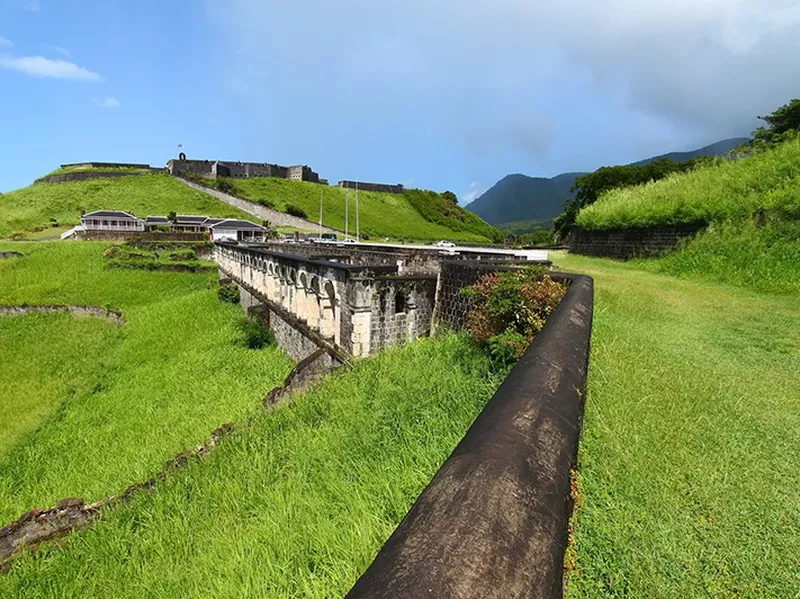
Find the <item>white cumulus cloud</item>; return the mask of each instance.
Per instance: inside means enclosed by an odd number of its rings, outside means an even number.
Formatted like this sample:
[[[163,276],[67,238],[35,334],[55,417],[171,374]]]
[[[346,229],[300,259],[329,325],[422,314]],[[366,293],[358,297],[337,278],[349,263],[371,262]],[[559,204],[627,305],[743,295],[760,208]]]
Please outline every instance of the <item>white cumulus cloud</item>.
[[[0,48],[10,48],[14,46],[13,42],[1,36],[0,37]]]
[[[103,80],[99,74],[71,62],[59,59],[51,59],[40,56],[21,57],[6,55],[0,55],[0,68],[12,70],[36,77],[97,82]]]

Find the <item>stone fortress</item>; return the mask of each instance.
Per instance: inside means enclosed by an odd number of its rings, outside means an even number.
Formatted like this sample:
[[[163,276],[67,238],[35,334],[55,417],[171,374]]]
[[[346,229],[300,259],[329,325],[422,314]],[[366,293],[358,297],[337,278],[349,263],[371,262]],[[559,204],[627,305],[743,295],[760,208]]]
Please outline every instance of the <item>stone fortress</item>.
[[[181,153],[177,159],[172,159],[167,162],[166,169],[173,176],[185,177],[191,175],[214,179],[221,177],[242,178],[271,177],[318,183],[328,185],[328,180],[319,178],[319,174],[306,165],[285,166],[276,164],[268,163],[195,159],[187,159],[185,154]],[[403,193],[404,187],[400,184],[389,184],[343,180],[337,183],[340,188],[389,193]]]

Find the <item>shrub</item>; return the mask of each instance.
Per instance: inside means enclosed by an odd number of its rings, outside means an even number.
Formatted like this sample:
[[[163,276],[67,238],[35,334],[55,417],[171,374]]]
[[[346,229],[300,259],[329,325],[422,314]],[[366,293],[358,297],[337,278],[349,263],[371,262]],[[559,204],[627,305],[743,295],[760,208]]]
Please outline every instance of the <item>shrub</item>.
[[[234,186],[228,179],[224,178],[219,178],[215,180],[214,186],[220,191],[224,193],[232,194],[236,191]]]
[[[218,290],[217,294],[220,301],[228,303],[237,304],[240,302],[240,296],[238,287],[234,284],[228,284],[226,285],[221,285]]]
[[[468,315],[467,328],[477,343],[488,349],[492,358],[504,364],[508,364],[519,358],[541,329],[566,292],[566,285],[552,280],[543,268],[534,268],[498,273],[487,273],[475,285],[462,290],[462,295],[472,298],[474,302]]]
[[[287,204],[285,211],[287,214],[301,218],[307,219],[307,215],[305,211],[301,208],[291,204]]]
[[[241,332],[243,336],[242,342],[244,346],[250,349],[261,349],[265,347],[275,346],[277,342],[273,331],[266,327],[258,320],[245,319],[239,326]]]

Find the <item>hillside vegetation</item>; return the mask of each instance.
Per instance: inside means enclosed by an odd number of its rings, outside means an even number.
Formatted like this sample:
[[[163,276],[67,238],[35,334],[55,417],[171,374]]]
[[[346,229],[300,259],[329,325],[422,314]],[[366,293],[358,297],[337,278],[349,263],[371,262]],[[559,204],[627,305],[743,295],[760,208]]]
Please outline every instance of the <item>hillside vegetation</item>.
[[[560,269],[592,275],[596,283],[591,363],[584,428],[577,471],[582,499],[575,534],[577,564],[568,581],[569,598],[627,597],[794,597],[800,587],[800,498],[795,490],[800,486],[800,342],[800,295],[778,296],[720,284],[685,280],[643,271],[638,264],[554,253],[552,258]]]
[[[13,243],[0,243],[0,249],[22,251],[24,257],[0,261],[0,305],[43,304],[93,305],[120,309],[127,323],[123,328],[104,321],[61,314],[0,317],[0,527],[34,507],[50,507],[63,497],[83,497],[89,502],[120,491],[159,472],[165,461],[203,441],[218,426],[259,411],[262,397],[288,374],[292,362],[275,348],[252,351],[243,346],[239,326],[244,319],[241,308],[218,302],[214,273],[155,272],[106,267],[105,244],[89,242]]]
[[[359,217],[360,231],[371,239],[386,237],[425,240],[444,239],[479,242],[497,241],[502,239],[502,234],[484,221],[434,192],[408,189],[404,194],[394,194],[359,191]],[[323,205],[323,225],[344,231],[346,210],[345,203],[347,192],[343,188],[275,178],[255,178],[251,179],[225,179],[232,186],[235,194],[284,212],[290,212],[291,207],[299,208],[309,221],[319,222],[320,193]],[[355,190],[349,190],[349,227],[351,235],[355,235],[356,214],[355,207]],[[205,180],[203,184],[214,184]]]
[[[720,160],[713,164],[647,184],[610,190],[595,203],[582,209],[577,218],[578,225],[588,229],[597,229],[619,227],[639,227],[700,222],[721,222],[727,220],[753,218],[758,212],[786,219],[800,219],[800,139],[795,139],[767,151],[734,161]]]
[[[130,502],[106,513],[102,520],[57,545],[42,547],[36,557],[19,560],[8,575],[0,577],[0,596],[45,595],[68,597],[177,597],[344,597],[490,398],[505,373],[494,371],[488,358],[463,336],[448,335],[416,342],[360,362],[329,377],[324,384],[272,412],[258,414],[247,428],[224,440],[211,455],[175,473],[149,493],[137,494]]]
[[[649,184],[609,191],[596,203],[581,210],[577,222],[585,228],[638,227],[699,222],[711,223],[708,229],[665,258],[645,263],[642,268],[683,276],[724,281],[766,291],[787,292],[800,290],[800,139],[796,138],[772,148],[735,161],[722,161]]]
[[[45,229],[54,225],[75,225],[80,223],[81,208],[88,212],[101,209],[124,210],[141,217],[149,215],[165,215],[172,211],[181,214],[206,214],[210,216],[243,218],[252,220],[251,216],[208,195],[189,188],[165,174],[146,174],[138,176],[57,183],[41,183],[0,195],[0,238]]]

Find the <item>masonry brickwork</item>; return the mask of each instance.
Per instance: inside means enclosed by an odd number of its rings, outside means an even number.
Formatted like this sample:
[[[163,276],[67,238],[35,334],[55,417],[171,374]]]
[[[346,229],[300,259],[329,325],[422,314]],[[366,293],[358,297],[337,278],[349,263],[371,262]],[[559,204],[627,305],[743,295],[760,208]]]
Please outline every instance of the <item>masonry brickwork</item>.
[[[215,245],[215,256],[223,278],[230,279],[240,287],[243,308],[250,310],[260,309],[284,349],[297,360],[312,349],[322,347],[349,357],[362,357],[430,335],[437,317],[456,330],[464,327],[468,306],[459,289],[476,282],[481,274],[498,269],[515,268],[531,262],[521,262],[512,254],[492,253],[481,250],[443,256],[441,250],[413,248],[344,247],[333,244],[271,244],[233,245],[222,242]]]
[[[266,177],[271,177],[320,183],[319,175],[306,165],[284,166],[276,164],[234,161],[202,160],[179,158],[169,160],[166,168],[171,175],[176,176],[198,175],[206,178],[215,179],[219,177],[243,178]]]
[[[694,223],[696,224],[674,225],[640,228],[584,229],[576,225],[572,227],[569,248],[572,253],[592,256],[614,258],[625,260],[638,257],[647,257],[660,255],[676,248],[680,240],[693,237],[700,231],[706,227],[707,223]]]
[[[357,189],[363,191],[389,193],[399,194],[404,192],[404,186],[401,184],[387,184],[346,180],[338,181],[338,187],[348,189]]]

